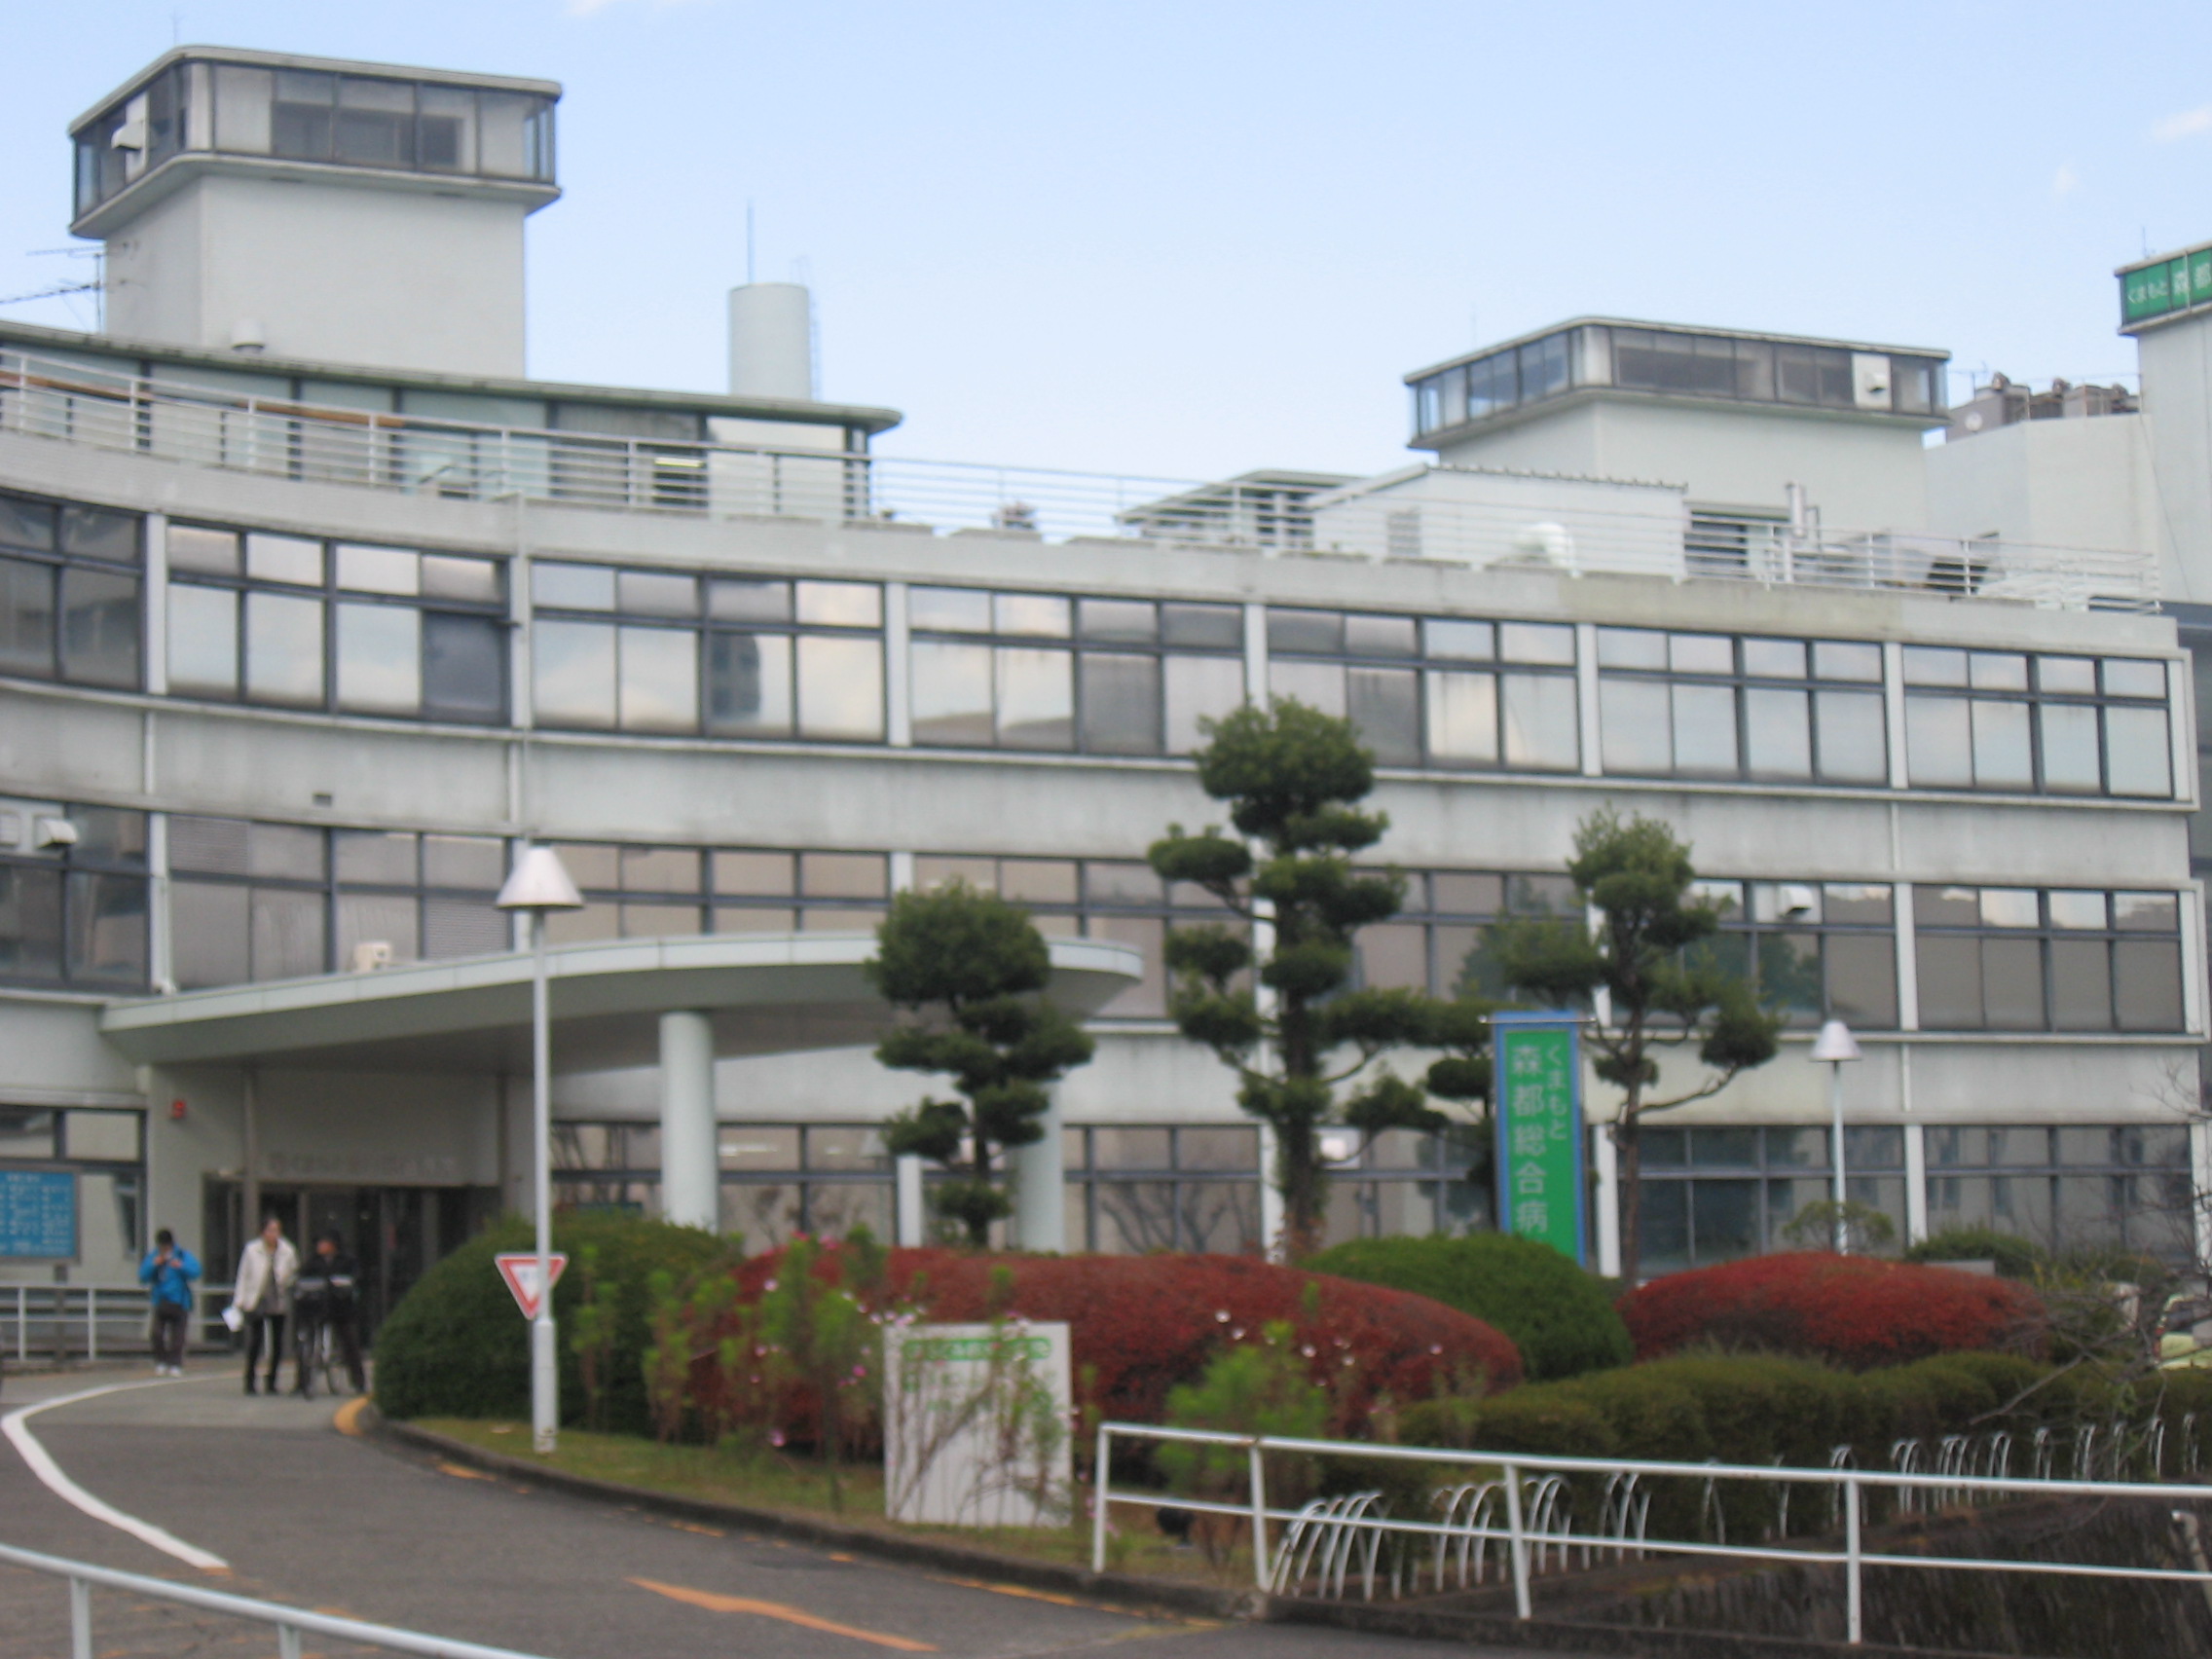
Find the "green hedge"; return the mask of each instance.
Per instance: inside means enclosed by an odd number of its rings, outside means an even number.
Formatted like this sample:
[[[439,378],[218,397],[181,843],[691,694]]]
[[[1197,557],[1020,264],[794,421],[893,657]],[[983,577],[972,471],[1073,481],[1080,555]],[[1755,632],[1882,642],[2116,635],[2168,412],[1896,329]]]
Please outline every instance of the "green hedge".
[[[1529,1380],[1545,1382],[1630,1363],[1634,1356],[1629,1335],[1602,1282],[1545,1244],[1509,1235],[1485,1234],[1462,1236],[1407,1236],[1351,1240],[1333,1247],[1304,1264],[1312,1271],[1419,1294],[1482,1319],[1504,1332],[1519,1347]]]
[[[1854,1374],[1796,1357],[1712,1353],[1684,1354],[1558,1382],[1529,1385],[1487,1400],[1441,1399],[1410,1407],[1396,1423],[1403,1444],[1606,1458],[1825,1467],[1836,1445],[1850,1445],[1858,1468],[1890,1469],[1897,1440],[1919,1439],[1932,1457],[1942,1436],[2005,1429],[2013,1435],[2012,1472],[2030,1474],[2034,1431],[2048,1425],[2070,1451],[2073,1426],[2093,1421],[2103,1432],[2117,1419],[2138,1426],[2155,1411],[2166,1419],[2170,1476],[2183,1414],[2195,1413],[2199,1445],[2212,1438],[2212,1372],[2176,1370],[2124,1381],[2092,1366],[2058,1367],[1996,1352],[1950,1352],[1899,1367]],[[1651,1483],[1653,1535],[1695,1536],[1703,1520],[1704,1482]],[[1772,1526],[1772,1492],[1723,1485],[1716,1494],[1732,1537]],[[1817,1524],[1818,1515],[1792,1513],[1792,1532]]]
[[[492,1258],[498,1253],[530,1250],[535,1241],[528,1220],[511,1218],[500,1222],[436,1265],[415,1284],[376,1334],[378,1407],[391,1417],[528,1418],[530,1408],[528,1328]],[[571,1261],[555,1291],[554,1312],[561,1329],[560,1392],[564,1422],[581,1423],[586,1406],[579,1363],[570,1342],[585,1287],[578,1258],[587,1245],[596,1252],[598,1300],[613,1309],[609,1375],[601,1408],[605,1426],[620,1432],[648,1433],[649,1422],[639,1357],[647,1346],[647,1280],[654,1271],[667,1268],[680,1279],[724,1255],[727,1242],[704,1231],[620,1216],[582,1215],[557,1217],[553,1242]]]

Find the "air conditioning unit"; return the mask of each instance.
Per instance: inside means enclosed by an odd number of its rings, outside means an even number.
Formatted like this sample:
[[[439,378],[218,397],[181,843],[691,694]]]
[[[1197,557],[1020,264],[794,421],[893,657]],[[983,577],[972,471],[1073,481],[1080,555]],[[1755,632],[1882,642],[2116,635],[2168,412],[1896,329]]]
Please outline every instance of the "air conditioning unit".
[[[393,965],[395,956],[393,944],[387,940],[362,940],[355,943],[351,957],[351,971],[355,973],[369,973],[387,969]]]

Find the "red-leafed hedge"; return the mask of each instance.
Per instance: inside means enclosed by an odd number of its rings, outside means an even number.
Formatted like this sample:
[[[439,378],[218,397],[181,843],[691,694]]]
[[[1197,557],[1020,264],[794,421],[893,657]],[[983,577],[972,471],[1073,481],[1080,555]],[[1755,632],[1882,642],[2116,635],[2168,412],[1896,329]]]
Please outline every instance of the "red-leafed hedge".
[[[1069,1324],[1079,1406],[1094,1406],[1110,1419],[1159,1421],[1170,1387],[1198,1379],[1212,1355],[1234,1341],[1257,1341],[1270,1321],[1289,1322],[1318,1380],[1333,1381],[1342,1427],[1362,1419],[1380,1392],[1408,1404],[1479,1374],[1492,1393],[1520,1382],[1523,1363],[1513,1342],[1481,1320],[1417,1295],[1226,1255],[979,1256],[942,1248],[900,1248],[890,1252],[882,1288],[867,1300],[918,1304],[930,1319],[953,1323],[982,1321],[997,1312]],[[738,1272],[741,1302],[755,1302],[783,1260],[780,1253],[751,1259]],[[841,1252],[833,1245],[823,1250],[817,1271],[835,1279]],[[1002,1271],[1011,1276],[1011,1295],[994,1310],[993,1274]]]
[[[1821,1252],[1796,1252],[1756,1257],[1661,1277],[1623,1296],[1616,1304],[1642,1361],[1702,1342],[1817,1357],[1855,1370],[1897,1365],[1948,1351],[1984,1349],[2041,1353],[2046,1333],[2046,1309],[2033,1291],[2015,1282],[1935,1267]]]

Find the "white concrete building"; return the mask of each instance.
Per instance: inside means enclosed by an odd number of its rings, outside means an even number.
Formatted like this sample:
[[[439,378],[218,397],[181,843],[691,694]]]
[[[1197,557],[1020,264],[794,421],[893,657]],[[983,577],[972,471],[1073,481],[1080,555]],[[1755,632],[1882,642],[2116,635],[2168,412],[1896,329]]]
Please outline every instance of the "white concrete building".
[[[1825,1192],[1825,1084],[1803,1042],[1825,1014],[1850,1019],[1869,1055],[1848,1078],[1855,1189],[1913,1234],[1967,1221],[2181,1249],[2211,1149],[2194,1119],[2206,1004],[2202,903],[2187,842],[2197,788],[2189,667],[2143,555],[2081,571],[2023,545],[1998,571],[1935,536],[1899,458],[1942,419],[1936,355],[1766,340],[1783,388],[1803,347],[1817,401],[1759,413],[1635,387],[1615,323],[1609,382],[1560,394],[1587,460],[1500,454],[1463,414],[1422,427],[1442,466],[1366,483],[1297,473],[1169,491],[1136,511],[1115,481],[897,461],[870,452],[895,413],[801,397],[785,298],[740,308],[762,380],[728,397],[544,385],[444,339],[442,224],[414,210],[456,166],[439,112],[531,98],[542,170],[483,185],[487,221],[552,198],[550,86],[187,48],[80,123],[80,230],[125,241],[176,202],[280,221],[305,167],[337,219],[382,225],[391,268],[354,272],[347,233],[302,240],[302,284],[397,286],[358,334],[253,295],[260,339],[240,339],[221,240],[130,271],[143,288],[98,336],[0,324],[0,1279],[118,1281],[150,1228],[167,1224],[221,1265],[259,1209],[359,1239],[381,1307],[487,1215],[525,1203],[529,1144],[512,935],[489,902],[519,845],[556,844],[590,903],[555,927],[562,1200],[660,1206],[662,1191],[719,1194],[713,1221],[766,1245],[796,1228],[916,1230],[872,1126],[922,1088],[872,1063],[854,971],[892,891],[961,875],[1029,903],[1102,1044],[1057,1092],[1061,1132],[1022,1165],[1016,1237],[1077,1248],[1258,1248],[1265,1235],[1260,1142],[1221,1069],[1166,1024],[1160,940],[1194,905],[1141,864],[1149,840],[1209,812],[1187,758],[1205,717],[1276,693],[1352,715],[1382,759],[1382,856],[1412,875],[1407,912],[1362,939],[1365,979],[1447,991],[1485,976],[1484,924],[1569,902],[1562,871],[1575,821],[1606,803],[1673,821],[1732,910],[1723,944],[1792,1016],[1786,1052],[1648,1142],[1647,1269],[1775,1247],[1792,1211]],[[1338,1234],[1484,1225],[1488,1155],[1473,1133],[1346,1145],[1330,1218]],[[301,115],[239,157],[220,101],[250,71],[284,108],[328,85],[331,139]],[[416,125],[347,150],[348,110],[402,113]],[[717,1166],[704,1184],[686,1101],[713,1099]],[[1597,1259],[1611,1252],[1610,1160],[1598,1136]],[[1729,553],[1700,523],[1729,514],[1769,527]]]

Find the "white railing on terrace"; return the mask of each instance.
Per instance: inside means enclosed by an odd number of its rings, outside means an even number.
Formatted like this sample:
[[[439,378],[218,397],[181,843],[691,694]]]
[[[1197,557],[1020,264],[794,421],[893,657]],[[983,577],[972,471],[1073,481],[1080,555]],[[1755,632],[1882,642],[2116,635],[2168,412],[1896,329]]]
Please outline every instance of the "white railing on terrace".
[[[1842,1567],[1847,1641],[1863,1642],[1863,1575],[1866,1568],[1942,1569],[2199,1584],[2212,1597],[2212,1569],[2197,1553],[2195,1569],[1884,1551],[1866,1546],[1869,1498],[1886,1493],[1899,1513],[2011,1497],[2145,1499],[2163,1504],[2212,1505],[2212,1486],[2120,1479],[2125,1459],[2113,1458],[2110,1479],[2096,1479],[2093,1457],[2070,1481],[1970,1472],[1964,1460],[1946,1459],[1935,1470],[1860,1470],[1843,1461],[1822,1468],[1580,1457],[1250,1435],[1107,1421],[1096,1432],[1092,1567],[1107,1569],[1110,1504],[1180,1508],[1249,1526],[1255,1585],[1263,1593],[1296,1595],[1314,1582],[1322,1596],[1343,1597],[1354,1572],[1371,1600],[1380,1574],[1402,1586],[1409,1563],[1400,1551],[1426,1544],[1438,1589],[1446,1586],[1455,1553],[1460,1587],[1485,1582],[1484,1558],[1495,1547],[1520,1620],[1532,1618],[1532,1580],[1546,1572],[1663,1555]],[[1290,1511],[1269,1503],[1265,1458],[1269,1452],[1466,1469],[1474,1478],[1433,1493],[1439,1520],[1392,1518],[1380,1492],[1321,1498]],[[1112,1449],[1116,1439],[1219,1447],[1245,1453],[1246,1496],[1237,1503],[1110,1486]],[[1651,1483],[1670,1479],[1693,1483],[1710,1516],[1719,1483],[1746,1483],[1777,1493],[1782,1523],[1775,1536],[1742,1541],[1653,1536],[1649,1530]],[[1787,1498],[1796,1487],[1827,1493],[1826,1527],[1841,1537],[1790,1540]],[[2212,1517],[2194,1507],[2168,1514],[2188,1518],[2191,1548]],[[1575,1513],[1575,1482],[1586,1485],[1584,1515]],[[1417,1581],[1429,1565],[1415,1554],[1410,1567]],[[1270,1548],[1270,1524],[1281,1527],[1279,1546]]]
[[[1467,565],[1926,593],[2062,608],[2157,609],[2159,584],[2155,556],[1891,533],[1791,533],[1776,525],[1718,535],[1672,511],[1450,498],[1415,484],[1320,492],[1270,482],[1215,483],[915,460],[826,450],[680,442],[471,424],[247,396],[55,358],[0,350],[0,429],[241,472],[463,499],[514,498],[631,511],[900,525],[939,532],[982,529],[1028,532],[1052,542],[1090,537],[1366,559],[1410,558]]]

